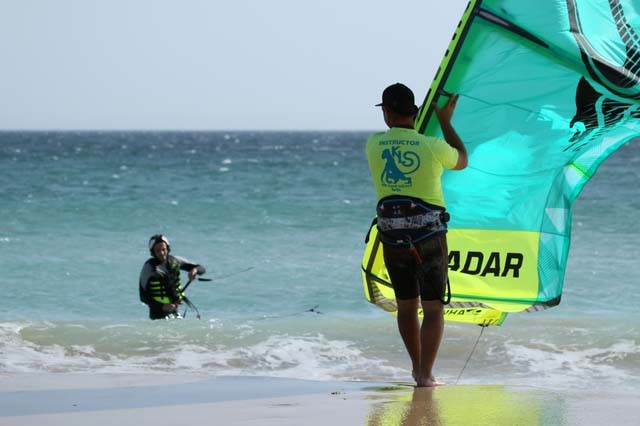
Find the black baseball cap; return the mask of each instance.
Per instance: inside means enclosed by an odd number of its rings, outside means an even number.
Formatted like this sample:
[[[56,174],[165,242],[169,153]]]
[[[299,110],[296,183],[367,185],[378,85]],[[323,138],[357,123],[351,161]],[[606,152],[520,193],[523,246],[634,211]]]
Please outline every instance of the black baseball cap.
[[[389,108],[395,112],[405,115],[415,115],[419,109],[415,104],[415,100],[413,92],[406,86],[400,83],[396,83],[389,86],[383,91],[382,98],[382,103],[375,105],[378,106],[384,106]]]

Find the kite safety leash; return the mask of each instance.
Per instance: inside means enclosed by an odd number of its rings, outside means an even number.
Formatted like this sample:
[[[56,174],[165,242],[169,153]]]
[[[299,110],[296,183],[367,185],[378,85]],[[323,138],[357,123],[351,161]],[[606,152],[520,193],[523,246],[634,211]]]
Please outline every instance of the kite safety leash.
[[[456,384],[457,385],[470,360],[475,351],[476,348],[483,333],[485,328],[489,326],[486,325],[480,325],[481,329],[481,331],[477,338],[475,343],[465,363],[456,380],[454,384]]]
[[[197,319],[201,319],[201,317],[198,310],[194,304],[185,296],[183,294],[183,300],[187,306],[193,310],[196,314]],[[183,318],[187,317],[186,316],[187,309],[185,307],[185,310],[183,314]]]

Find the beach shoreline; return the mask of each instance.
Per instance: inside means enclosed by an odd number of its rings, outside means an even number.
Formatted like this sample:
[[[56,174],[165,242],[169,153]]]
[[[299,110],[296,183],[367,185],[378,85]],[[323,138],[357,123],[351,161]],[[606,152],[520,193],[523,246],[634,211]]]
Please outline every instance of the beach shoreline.
[[[436,425],[493,425],[497,424],[583,426],[597,426],[615,418],[617,425],[635,425],[639,397],[610,389],[556,390],[524,386],[482,385],[449,385],[433,389],[415,388],[409,384],[350,381],[316,381],[285,378],[236,376],[207,378],[196,375],[157,375],[69,373],[27,374],[4,374],[0,376],[0,423],[4,426],[35,426],[45,423],[71,425],[137,425],[141,424],[172,425],[179,421],[232,425],[361,425],[368,426],[425,424]]]

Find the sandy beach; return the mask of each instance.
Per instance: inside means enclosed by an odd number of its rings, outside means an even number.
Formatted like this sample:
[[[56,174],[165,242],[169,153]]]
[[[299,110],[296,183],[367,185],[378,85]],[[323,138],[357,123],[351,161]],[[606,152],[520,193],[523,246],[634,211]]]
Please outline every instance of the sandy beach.
[[[362,425],[367,426],[400,425],[528,425],[592,426],[607,424],[614,420],[616,425],[638,425],[637,407],[640,399],[637,395],[619,394],[615,390],[597,389],[564,391],[521,386],[481,385],[449,385],[433,389],[415,388],[407,384],[336,381],[331,382],[260,377],[221,377],[205,379],[193,376],[59,374],[18,374],[1,376],[0,424],[4,426],[32,426],[45,424],[68,425],[173,425],[177,422],[234,425]]]

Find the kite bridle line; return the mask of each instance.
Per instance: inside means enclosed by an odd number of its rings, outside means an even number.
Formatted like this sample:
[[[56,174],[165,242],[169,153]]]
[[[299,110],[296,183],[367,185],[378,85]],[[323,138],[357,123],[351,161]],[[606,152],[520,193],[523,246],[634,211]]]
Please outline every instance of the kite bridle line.
[[[248,271],[255,267],[250,267],[226,275],[210,278],[200,278],[190,279],[181,291],[182,298],[187,306],[188,307],[195,311],[197,319],[201,319],[199,312],[195,305],[190,301],[184,293],[192,282],[196,281],[194,280],[205,282],[210,282],[215,280],[219,280],[234,276]],[[187,309],[186,308],[182,316],[186,318],[186,313]]]
[[[473,355],[481,337],[484,331],[484,329],[488,327],[488,325],[482,324],[478,324],[481,328],[480,334],[479,334],[473,347],[465,363],[456,380],[454,384],[456,384],[457,385],[462,375],[471,359],[472,355]]]

